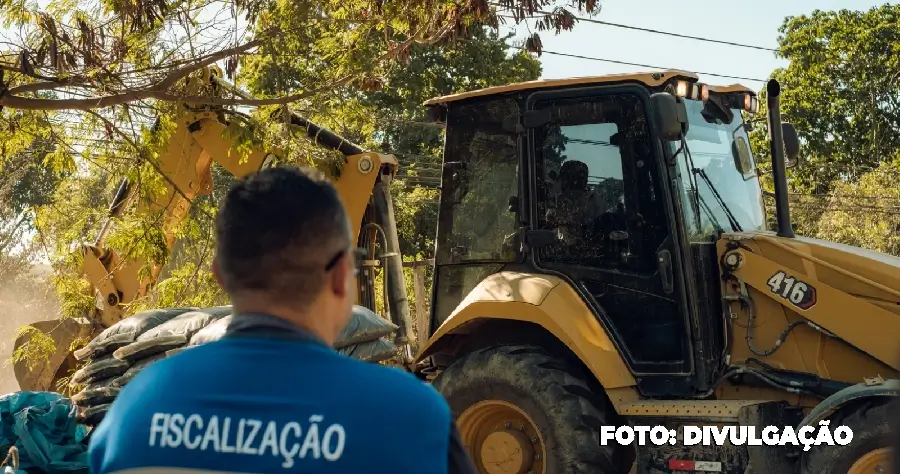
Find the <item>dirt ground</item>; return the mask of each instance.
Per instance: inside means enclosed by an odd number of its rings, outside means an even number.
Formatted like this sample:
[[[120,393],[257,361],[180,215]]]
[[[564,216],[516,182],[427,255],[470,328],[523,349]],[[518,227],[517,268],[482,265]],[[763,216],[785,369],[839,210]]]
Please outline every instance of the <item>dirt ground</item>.
[[[47,290],[49,286],[39,284],[26,286],[5,282],[0,285],[0,395],[19,390],[18,384],[15,378],[12,365],[6,363],[11,357],[15,338],[18,328],[31,322],[50,319],[54,318],[58,307]],[[34,269],[34,277],[39,280],[46,278],[50,267],[40,266]]]

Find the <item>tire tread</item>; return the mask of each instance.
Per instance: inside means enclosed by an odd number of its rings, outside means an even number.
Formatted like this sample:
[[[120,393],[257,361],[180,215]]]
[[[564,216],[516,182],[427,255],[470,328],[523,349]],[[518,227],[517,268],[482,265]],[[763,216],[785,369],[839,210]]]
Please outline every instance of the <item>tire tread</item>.
[[[599,426],[606,424],[616,424],[618,417],[596,382],[584,376],[584,370],[562,358],[554,356],[541,347],[529,345],[503,345],[483,348],[472,352],[460,359],[445,370],[435,379],[434,386],[450,401],[456,392],[465,392],[471,384],[487,384],[491,386],[507,383],[532,388],[528,392],[537,405],[552,413],[547,419],[561,418],[565,422],[550,429],[567,433],[566,439],[556,441],[557,455],[564,465],[565,473],[614,472],[627,472],[632,460],[629,451],[612,446],[600,446],[599,441]],[[503,378],[492,385],[491,378]]]

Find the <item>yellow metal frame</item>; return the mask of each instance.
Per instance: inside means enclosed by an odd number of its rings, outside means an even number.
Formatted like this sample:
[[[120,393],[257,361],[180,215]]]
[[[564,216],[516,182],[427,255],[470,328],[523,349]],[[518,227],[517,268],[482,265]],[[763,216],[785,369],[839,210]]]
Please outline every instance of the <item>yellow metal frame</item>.
[[[752,237],[750,241],[736,240],[741,243],[767,244],[794,256],[801,264],[792,266],[778,263],[770,257],[761,256],[747,248],[739,248],[725,251],[725,259],[730,254],[736,255],[739,266],[732,272],[734,276],[757,291],[757,300],[768,298],[778,303],[785,311],[806,319],[837,335],[844,341],[864,351],[869,356],[894,369],[900,369],[896,341],[887,337],[873,337],[873,328],[877,328],[879,334],[900,334],[900,316],[897,312],[886,309],[884,303],[889,301],[890,293],[897,292],[865,277],[839,268],[811,255],[809,250],[805,253],[786,245],[783,240],[761,235]],[[802,309],[780,294],[770,290],[767,281],[778,272],[783,272],[815,288],[817,302],[807,309]],[[886,299],[867,298],[849,293],[823,281],[818,274],[833,268],[844,275],[842,279],[835,279],[843,288],[847,282],[872,286],[877,290],[887,290],[887,295],[882,296]],[[772,318],[773,311],[765,311],[765,316]],[[808,244],[815,244],[814,240],[808,240]],[[894,303],[900,301],[899,293]],[[860,374],[870,376],[878,374]]]
[[[418,361],[445,347],[445,336],[451,334],[464,334],[476,331],[479,323],[492,319],[500,319],[527,322],[539,325],[571,349],[579,359],[583,361],[603,387],[608,390],[635,386],[635,380],[608,334],[572,287],[558,277],[512,272],[501,272],[489,276],[475,287],[466,298],[422,347],[416,359]]]
[[[434,98],[424,102],[425,106],[443,104],[471,98],[509,93],[521,91],[571,86],[586,86],[625,82],[638,82],[649,87],[657,87],[676,77],[686,79],[695,82],[700,79],[697,75],[686,71],[676,70],[667,70],[663,71],[617,74],[560,79],[540,80],[530,81],[492,87]]]
[[[223,137],[226,127],[213,112],[189,113],[178,121],[176,129],[158,161],[160,169],[168,179],[166,191],[151,202],[140,202],[140,212],[163,212],[165,216],[164,226],[169,247],[173,246],[175,239],[173,229],[186,217],[192,199],[199,195],[209,194],[212,190],[211,165],[214,160],[230,173],[239,178],[261,169],[270,156],[280,156],[280,150],[252,150],[245,155],[239,153],[234,143]],[[106,300],[98,318],[103,326],[113,325],[124,317],[123,306],[146,294],[162,268],[155,267],[148,278],[142,280],[137,276],[144,263],[138,260],[124,261],[114,250],[100,246],[85,246],[83,271],[90,283],[104,295],[122,293],[116,301]],[[352,223],[354,235],[358,235],[374,184],[381,174],[386,164],[392,177],[399,163],[394,156],[375,153],[364,153],[346,157],[347,162],[335,184]]]
[[[709,85],[709,91],[717,93],[725,93],[744,92],[752,94],[757,96],[757,92],[745,86],[738,84],[733,84],[731,85],[721,86],[717,86]]]
[[[192,200],[199,195],[208,195],[212,189],[211,165],[214,160],[238,178],[260,169],[272,152],[254,149],[244,156],[236,149],[235,144],[222,136],[227,126],[222,123],[214,112],[185,113],[177,122],[176,127],[165,148],[157,160],[157,166],[166,178],[166,191],[150,199],[142,199],[137,204],[139,213],[163,212],[163,227],[167,244],[171,248],[175,240],[174,229],[186,218]],[[124,316],[123,306],[145,295],[157,278],[162,267],[156,264],[152,269],[149,276],[142,279],[138,275],[145,262],[139,259],[125,260],[115,250],[105,247],[101,244],[82,246],[84,259],[83,273],[94,288],[98,289],[103,301],[97,318],[102,325],[107,327],[121,320]],[[133,189],[122,205],[126,206],[135,199],[137,190]]]
[[[334,183],[350,218],[354,236],[358,236],[360,231],[365,212],[369,202],[373,188],[384,166],[390,167],[390,179],[394,176],[399,165],[395,156],[371,152],[349,156],[340,176]]]

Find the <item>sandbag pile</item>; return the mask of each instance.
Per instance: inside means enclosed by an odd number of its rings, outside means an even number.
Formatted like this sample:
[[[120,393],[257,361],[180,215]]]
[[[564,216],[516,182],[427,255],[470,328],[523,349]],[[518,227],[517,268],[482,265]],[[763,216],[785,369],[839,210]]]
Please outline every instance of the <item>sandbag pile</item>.
[[[136,314],[106,329],[85,346],[73,354],[84,365],[72,375],[70,385],[85,385],[72,399],[79,410],[79,421],[89,426],[95,426],[103,419],[109,407],[120,391],[136,374],[154,362],[199,345],[221,339],[232,317],[230,306],[207,308],[175,308],[151,310]],[[370,362],[378,362],[392,358],[398,349],[386,338],[399,328],[363,306],[354,306],[350,321],[333,346],[340,352],[350,357]]]
[[[344,355],[369,362],[380,362],[391,358],[397,354],[397,347],[386,338],[400,328],[363,306],[355,305],[352,310],[351,317],[347,325],[334,343],[334,348]]]

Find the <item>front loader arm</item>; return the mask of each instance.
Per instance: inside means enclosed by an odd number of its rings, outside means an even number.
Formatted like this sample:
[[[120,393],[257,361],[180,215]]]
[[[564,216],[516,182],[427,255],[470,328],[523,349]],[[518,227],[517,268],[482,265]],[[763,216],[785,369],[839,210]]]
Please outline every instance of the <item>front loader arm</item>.
[[[104,238],[113,220],[134,206],[140,215],[160,214],[167,249],[175,244],[175,231],[187,216],[192,200],[200,195],[207,195],[212,191],[211,165],[214,161],[239,178],[261,168],[275,155],[256,149],[241,154],[234,143],[223,135],[226,126],[213,111],[191,111],[186,109],[155,162],[164,179],[165,189],[153,197],[139,196],[139,190],[126,179],[121,184],[110,207],[109,218],[93,242],[80,245],[83,260],[82,273],[96,294],[95,312],[82,318],[55,319],[31,323],[31,330],[20,332],[15,342],[15,353],[30,344],[36,331],[50,336],[54,342],[55,350],[46,361],[36,365],[30,360],[17,360],[13,368],[21,390],[56,390],[56,384],[77,365],[71,345],[76,341],[93,338],[97,332],[126,318],[125,306],[148,293],[162,270],[162,265],[152,265],[148,275],[141,272],[146,262],[139,258],[129,258],[104,245]]]
[[[137,211],[144,214],[161,213],[163,217],[162,223],[167,247],[171,248],[175,241],[175,230],[186,218],[192,200],[200,195],[207,195],[212,191],[211,163],[215,161],[232,174],[240,178],[263,167],[272,153],[256,149],[244,154],[239,153],[234,142],[223,137],[226,125],[220,121],[214,112],[185,113],[178,121],[175,129],[158,159],[158,168],[165,177],[165,191],[150,200],[140,200]],[[152,265],[149,276],[141,278],[139,272],[146,262],[139,259],[126,259],[115,251],[103,245],[102,240],[108,224],[94,243],[82,245],[84,274],[98,293],[98,314],[96,318],[101,325],[107,327],[124,318],[123,306],[147,294],[158,277],[162,266]],[[111,207],[111,217],[120,216],[138,192],[124,180]]]
[[[894,377],[900,367],[895,336],[900,333],[900,292],[897,288],[896,268],[886,260],[868,259],[845,251],[836,245],[807,238],[784,239],[768,235],[729,235],[718,242],[724,281],[723,296],[733,309],[740,307],[739,314],[731,314],[733,346],[729,354],[733,363],[754,359],[779,369],[809,373],[824,379],[853,384],[867,378]]]
[[[226,124],[217,111],[192,109],[186,106],[155,164],[166,182],[165,191],[149,199],[138,196],[138,191],[125,180],[120,187],[110,209],[109,219],[93,243],[80,246],[84,257],[83,273],[96,291],[97,310],[86,318],[70,318],[32,323],[31,328],[48,335],[55,341],[55,351],[46,362],[36,366],[22,359],[13,366],[21,390],[49,390],[65,378],[78,363],[71,342],[95,336],[98,331],[115,324],[125,318],[125,305],[147,294],[163,268],[158,265],[151,266],[149,275],[142,278],[141,270],[147,262],[134,258],[130,259],[103,245],[103,239],[113,220],[134,204],[139,214],[160,214],[167,247],[171,249],[175,242],[175,230],[184,221],[194,198],[212,192],[211,165],[213,161],[238,178],[263,168],[280,151],[255,149],[246,154],[239,151],[236,143],[225,136]],[[316,145],[338,151],[345,157],[339,176],[331,176],[351,220],[354,232],[358,237],[364,225],[368,229],[373,226],[380,231],[386,266],[386,292],[391,320],[401,327],[394,342],[401,347],[414,341],[392,201],[389,188],[398,167],[396,157],[367,151],[334,133],[292,113],[290,123],[302,129]],[[211,90],[214,94],[224,89],[246,98],[246,94],[223,81],[218,68],[211,68],[188,80],[189,95],[199,96]],[[360,283],[360,295],[373,295],[374,274]],[[33,331],[23,331],[15,342],[15,351],[30,343]],[[364,245],[375,251],[373,241]]]
[[[174,245],[174,229],[183,221],[189,210],[191,201],[197,196],[209,194],[212,190],[211,163],[215,161],[238,179],[262,168],[281,151],[254,149],[245,154],[239,153],[234,142],[225,138],[226,125],[215,111],[186,112],[178,121],[164,151],[160,154],[158,167],[165,177],[166,190],[153,201],[141,203],[139,212],[151,213],[163,211],[164,227],[168,249]],[[387,245],[392,248],[385,257],[392,260],[391,270],[395,279],[402,279],[397,233],[388,186],[399,165],[395,156],[369,152],[331,131],[292,112],[291,123],[304,131],[308,138],[321,147],[338,151],[346,157],[339,176],[331,176],[348,213],[354,235],[358,235],[374,192],[374,207],[384,223]],[[124,314],[121,306],[147,294],[161,271],[161,265],[152,267],[150,276],[142,280],[138,276],[144,261],[123,261],[115,252],[100,245],[105,227],[94,246],[83,246],[85,260],[84,271],[93,287],[99,289],[99,322],[106,327],[121,320]],[[210,69],[207,74],[187,87],[198,88],[197,82],[248,97],[222,80],[218,69]],[[403,292],[389,291],[391,302],[402,315],[397,318],[408,320],[409,307]],[[110,215],[119,215],[126,206],[114,201]],[[390,286],[395,291],[399,282]]]

